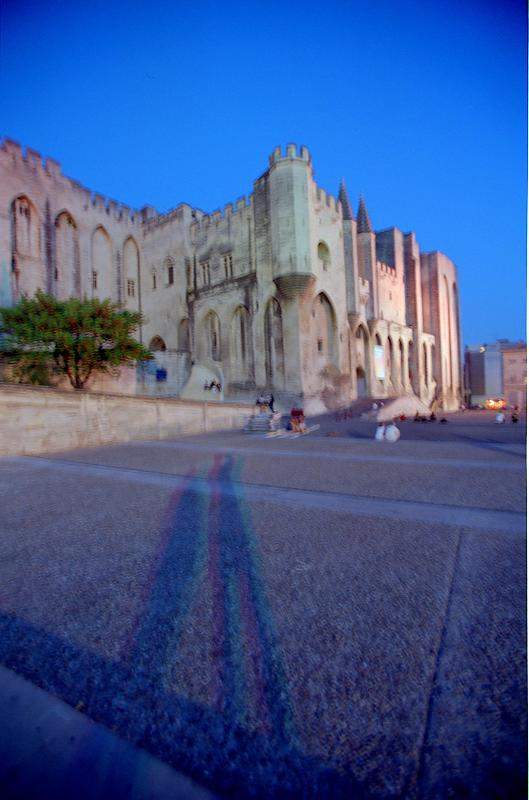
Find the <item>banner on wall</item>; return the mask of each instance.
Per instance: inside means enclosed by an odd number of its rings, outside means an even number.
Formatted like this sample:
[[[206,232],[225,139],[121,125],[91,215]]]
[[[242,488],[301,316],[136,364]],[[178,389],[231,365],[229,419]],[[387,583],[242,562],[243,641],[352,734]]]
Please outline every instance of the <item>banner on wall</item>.
[[[381,345],[374,345],[374,362],[375,378],[378,380],[385,380],[385,356],[384,347]]]

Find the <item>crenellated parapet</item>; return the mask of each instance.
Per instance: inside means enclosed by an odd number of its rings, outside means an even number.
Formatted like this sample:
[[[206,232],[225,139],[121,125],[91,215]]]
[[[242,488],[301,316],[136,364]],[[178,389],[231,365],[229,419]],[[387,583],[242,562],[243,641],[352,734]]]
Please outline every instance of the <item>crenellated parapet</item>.
[[[275,148],[269,157],[269,166],[271,167],[280,161],[285,160],[299,159],[309,164],[313,162],[309,151],[307,147],[303,145],[298,147],[296,144],[288,143],[284,151],[279,145]]]
[[[49,157],[44,157],[37,151],[28,147],[25,148],[18,142],[9,138],[4,138],[0,144],[0,158],[11,163],[11,165],[27,174],[28,169],[34,174],[47,175],[54,178],[58,178],[62,177],[61,166],[59,162]]]
[[[154,208],[150,206],[143,207],[140,211],[142,219],[144,233],[148,233],[156,230],[174,222],[195,224],[195,220],[199,220],[205,215],[201,210],[195,209],[186,203],[181,203],[164,214],[158,214]]]
[[[117,221],[133,225],[140,225],[143,221],[142,212],[133,209],[126,205],[86,188],[78,181],[63,174],[61,164],[53,158],[43,156],[37,151],[28,147],[24,148],[20,143],[9,138],[4,138],[0,143],[0,162],[19,173],[22,182],[36,177],[45,182],[50,181],[50,193],[60,184],[60,189],[72,192],[85,210],[92,208],[100,211]]]
[[[332,211],[341,213],[341,205],[339,201],[332,194],[328,193],[322,188],[315,185],[315,198],[316,202],[331,209]]]
[[[393,278],[397,278],[397,272],[396,268],[386,263],[380,261],[376,261],[378,274],[384,276],[386,275]]]
[[[192,222],[191,229],[195,235],[207,231],[211,228],[218,226],[224,221],[230,218],[235,218],[239,215],[246,213],[251,206],[252,202],[252,195],[248,198],[244,195],[236,199],[235,203],[226,203],[222,209],[217,209],[208,214],[200,211],[200,217]]]

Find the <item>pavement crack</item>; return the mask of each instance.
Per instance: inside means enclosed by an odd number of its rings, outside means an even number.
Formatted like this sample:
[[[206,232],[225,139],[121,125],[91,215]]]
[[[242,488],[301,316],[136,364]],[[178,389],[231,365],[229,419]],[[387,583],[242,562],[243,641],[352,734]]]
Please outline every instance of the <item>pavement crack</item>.
[[[448,628],[448,622],[451,615],[452,600],[460,556],[462,540],[465,533],[460,530],[457,535],[457,539],[454,557],[450,573],[449,587],[442,619],[441,628],[432,675],[429,686],[428,700],[424,724],[419,747],[419,759],[417,769],[410,779],[410,784],[415,777],[419,797],[422,797],[422,785],[425,778],[427,745],[432,725],[432,718],[435,699],[435,690],[438,683],[441,662],[445,647]],[[403,794],[408,797],[409,784]]]
[[[359,493],[342,492],[331,489],[321,490],[283,484],[276,484],[252,481],[231,481],[228,488],[242,491],[246,488],[260,490],[268,490],[297,493],[301,495],[310,495],[362,500],[368,502],[393,504],[403,507],[407,506],[425,509],[435,508],[455,512],[462,511],[483,513],[512,515],[521,518],[526,515],[521,511],[505,508],[492,508],[485,506],[464,505],[451,503],[435,502],[405,498],[397,498],[379,494],[375,495]],[[29,461],[34,459],[49,465],[55,464],[82,468],[84,466],[116,473],[120,472],[178,480],[184,479],[186,474],[126,466],[46,457],[37,455],[12,457],[16,460],[21,459]],[[220,488],[224,487],[223,482],[213,481],[204,477],[198,477],[195,482],[210,486],[214,484]]]

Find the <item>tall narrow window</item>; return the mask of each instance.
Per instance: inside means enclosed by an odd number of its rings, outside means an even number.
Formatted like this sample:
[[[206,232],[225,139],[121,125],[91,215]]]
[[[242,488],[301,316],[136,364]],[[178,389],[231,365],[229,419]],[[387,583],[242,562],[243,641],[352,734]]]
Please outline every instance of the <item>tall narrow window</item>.
[[[330,252],[328,246],[324,242],[320,241],[318,245],[317,250],[318,259],[323,270],[327,271],[330,265]]]
[[[135,284],[134,280],[128,279],[127,282],[127,294],[130,298],[135,296]]]
[[[169,264],[168,269],[168,285],[173,285],[174,281],[174,266]]]
[[[98,275],[97,271],[92,271],[92,289],[96,290],[98,287]]]
[[[223,262],[224,266],[225,274],[226,279],[231,279],[233,276],[233,258],[231,254],[227,254],[229,255],[224,256]]]
[[[92,288],[97,291],[98,296],[101,300],[108,298],[113,299],[116,295],[117,282],[114,269],[113,254],[113,244],[106,230],[102,226],[98,226],[94,232],[92,238],[92,270],[97,273],[96,286]]]
[[[156,273],[153,272],[152,275],[152,289],[155,290],[156,290],[157,286]]]
[[[215,361],[221,361],[220,332],[220,323],[218,317],[215,312],[211,311],[208,314],[205,320],[205,337],[206,353],[207,357]]]
[[[203,286],[210,286],[210,264],[209,260],[207,261],[200,262],[200,266],[202,271],[202,280]]]

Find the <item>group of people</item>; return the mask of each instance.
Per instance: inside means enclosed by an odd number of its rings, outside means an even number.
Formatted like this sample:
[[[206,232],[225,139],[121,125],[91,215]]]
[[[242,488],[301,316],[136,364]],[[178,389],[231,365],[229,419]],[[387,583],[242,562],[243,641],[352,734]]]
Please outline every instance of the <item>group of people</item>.
[[[290,418],[287,424],[287,430],[298,433],[304,433],[306,430],[305,416],[303,408],[294,406],[290,412]],[[256,400],[256,404],[259,408],[260,413],[266,413],[269,411],[273,414],[275,414],[274,401],[275,403],[273,393],[267,396],[260,394]]]
[[[273,413],[275,412],[274,407],[274,397],[272,393],[266,397],[262,394],[257,397],[256,401],[256,405],[259,406],[261,413],[265,413],[267,408]]]
[[[413,420],[415,422],[419,422],[424,423],[437,421],[437,415],[433,412],[428,416],[421,415],[417,411]],[[442,424],[447,424],[448,422],[447,418],[443,416],[439,421]]]
[[[208,384],[207,380],[204,385],[204,390],[207,391],[216,391],[220,393],[222,391],[222,387],[219,381],[215,380],[211,380]]]

